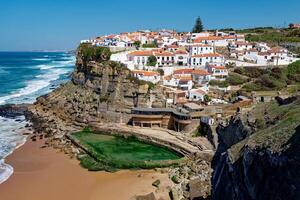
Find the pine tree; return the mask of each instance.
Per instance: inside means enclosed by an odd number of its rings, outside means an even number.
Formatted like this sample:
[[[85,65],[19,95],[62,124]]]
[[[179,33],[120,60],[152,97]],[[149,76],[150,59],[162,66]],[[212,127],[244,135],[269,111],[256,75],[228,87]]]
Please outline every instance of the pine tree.
[[[199,33],[203,31],[203,25],[200,17],[197,17],[194,27],[192,31],[194,33]]]

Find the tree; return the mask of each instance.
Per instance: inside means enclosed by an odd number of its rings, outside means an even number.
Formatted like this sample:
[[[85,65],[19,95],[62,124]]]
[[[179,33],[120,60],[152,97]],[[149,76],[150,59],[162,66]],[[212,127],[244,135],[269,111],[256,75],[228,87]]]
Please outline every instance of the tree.
[[[211,100],[211,99],[207,94],[203,96],[205,97],[203,98],[204,100],[204,102],[210,102]]]
[[[136,49],[139,49],[141,44],[141,41],[138,40],[134,42],[134,47],[135,45]]]
[[[199,16],[196,20],[194,27],[192,31],[194,33],[199,33],[203,31],[203,25],[200,17]]]
[[[157,61],[156,57],[152,55],[152,56],[149,57],[147,62],[147,66],[155,66],[157,62]]]

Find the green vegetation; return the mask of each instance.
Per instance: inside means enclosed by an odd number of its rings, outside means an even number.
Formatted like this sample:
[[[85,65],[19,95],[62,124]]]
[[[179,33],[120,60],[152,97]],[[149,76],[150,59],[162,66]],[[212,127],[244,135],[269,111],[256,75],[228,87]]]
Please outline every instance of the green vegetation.
[[[145,48],[157,48],[157,44],[155,43],[150,43],[148,44],[143,44],[142,47]]]
[[[261,42],[278,43],[276,44],[283,42],[300,42],[300,38],[299,36],[300,32],[299,30],[281,29],[274,29],[270,27],[268,27],[263,29],[263,28],[250,29],[242,30],[247,33],[248,33],[246,36],[246,40],[254,42]]]
[[[236,73],[229,73],[229,75],[227,79],[226,80],[229,84],[230,85],[241,85],[249,81],[249,78],[246,77]]]
[[[151,57],[150,55],[147,61],[147,66],[155,66],[157,64],[157,60],[155,56],[152,55]]]
[[[229,84],[226,80],[224,81],[216,80],[212,80],[208,83],[212,86],[217,86],[221,88],[225,88],[229,86]]]
[[[204,123],[201,123],[197,128],[192,134],[193,137],[206,137],[209,133],[211,131],[210,126]]]
[[[192,30],[193,33],[198,33],[202,32],[204,28],[203,27],[202,21],[200,17],[197,17],[196,22],[195,20],[195,24]]]
[[[134,44],[135,48],[136,46],[136,49],[139,49],[141,45],[141,41],[137,40],[139,41],[135,41]]]
[[[139,86],[144,85],[148,85],[148,91],[153,90],[154,90],[154,89],[156,85],[154,83],[147,81],[141,80],[135,77],[131,76],[130,75],[127,79],[131,82],[138,84]]]
[[[100,62],[107,61],[109,60],[112,53],[111,52],[109,48],[105,47],[99,47],[93,46],[90,44],[81,44],[79,48],[79,53],[81,53],[84,64],[85,65],[90,61],[95,61]]]
[[[265,91],[275,90],[277,91],[285,88],[289,85],[299,85],[300,83],[300,61],[295,61],[297,62],[292,63],[286,67],[282,68],[274,67],[276,68],[268,69],[262,69],[254,67],[237,68],[233,71],[236,73],[250,78],[253,80],[251,82],[247,83],[243,86],[242,90],[244,90],[248,92],[255,91],[260,91],[267,90]]]
[[[210,102],[211,100],[210,95],[209,97],[206,93],[203,98],[204,98],[204,102]]]
[[[147,169],[159,167],[165,167],[180,164],[182,156],[178,155],[177,153],[163,147],[158,146],[139,141],[137,138],[133,137],[125,138],[117,136],[112,136],[97,134],[95,134],[88,129],[84,129],[83,131],[73,134],[72,137],[76,138],[89,151],[89,155],[82,156],[80,159],[81,165],[86,168],[93,171],[104,170],[110,171],[118,169],[123,169],[140,168]]]

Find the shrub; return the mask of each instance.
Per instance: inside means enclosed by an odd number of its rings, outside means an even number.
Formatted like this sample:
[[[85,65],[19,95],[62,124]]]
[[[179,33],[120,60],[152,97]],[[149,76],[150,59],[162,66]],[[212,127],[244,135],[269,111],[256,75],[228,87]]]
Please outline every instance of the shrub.
[[[208,83],[213,86],[217,86],[221,88],[225,88],[229,86],[229,83],[226,81],[212,80]]]
[[[149,57],[147,61],[147,66],[155,66],[157,64],[157,60],[155,56],[153,56],[153,55]]]
[[[238,74],[232,73],[230,73],[226,80],[229,84],[230,85],[240,85],[245,83],[248,82],[248,79]]]
[[[145,48],[157,48],[157,45],[154,43],[150,43],[148,44],[143,44],[142,47]]]
[[[84,64],[85,66],[87,62],[92,61],[102,62],[103,61],[107,61],[109,60],[112,53],[111,52],[109,48],[105,47],[99,47],[93,46],[90,44],[81,44],[79,48],[79,53],[81,53]]]

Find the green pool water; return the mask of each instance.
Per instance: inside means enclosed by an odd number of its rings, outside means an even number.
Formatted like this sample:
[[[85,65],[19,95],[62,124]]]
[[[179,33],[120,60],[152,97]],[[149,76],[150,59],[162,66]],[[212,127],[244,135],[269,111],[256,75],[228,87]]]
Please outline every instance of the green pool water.
[[[116,168],[149,168],[162,166],[170,164],[176,162],[183,157],[174,151],[168,149],[163,147],[139,141],[138,139],[132,137],[128,138],[107,135],[97,134],[87,131],[76,133],[72,135],[79,140],[81,144],[88,148],[92,155],[100,160],[102,164],[109,165]]]

